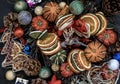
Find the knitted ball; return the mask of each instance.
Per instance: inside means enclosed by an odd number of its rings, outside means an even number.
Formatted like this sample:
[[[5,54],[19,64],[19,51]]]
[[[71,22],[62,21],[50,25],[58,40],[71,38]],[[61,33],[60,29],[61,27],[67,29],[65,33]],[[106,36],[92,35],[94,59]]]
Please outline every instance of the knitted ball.
[[[84,9],[83,3],[82,2],[78,0],[74,0],[74,1],[70,3],[69,8],[70,6],[70,10],[73,14],[78,15],[82,13]]]

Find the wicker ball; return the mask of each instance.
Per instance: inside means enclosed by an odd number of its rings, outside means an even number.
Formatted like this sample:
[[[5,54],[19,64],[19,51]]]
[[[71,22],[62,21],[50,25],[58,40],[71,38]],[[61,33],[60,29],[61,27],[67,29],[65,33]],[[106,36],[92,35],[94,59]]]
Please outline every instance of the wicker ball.
[[[85,53],[88,60],[92,62],[97,62],[101,61],[105,58],[106,52],[106,47],[104,45],[97,41],[96,41],[89,43],[87,48],[85,49]]]
[[[46,4],[43,9],[43,13],[44,19],[45,17],[48,21],[53,22],[54,22],[57,17],[58,13],[59,15],[60,9],[59,5],[55,2],[49,2],[47,3]]]

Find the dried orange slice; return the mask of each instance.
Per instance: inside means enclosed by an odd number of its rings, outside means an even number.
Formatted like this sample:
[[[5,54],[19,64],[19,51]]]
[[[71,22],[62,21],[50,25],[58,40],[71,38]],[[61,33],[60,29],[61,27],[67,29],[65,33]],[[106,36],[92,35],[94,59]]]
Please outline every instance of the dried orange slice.
[[[47,51],[42,51],[42,53],[48,56],[48,55],[52,55],[56,53],[61,49],[61,45],[60,42],[58,42],[57,47],[51,50]]]
[[[91,67],[91,62],[89,62],[85,56],[84,52],[83,51],[79,51],[78,56],[78,60],[81,66],[82,66],[86,69],[90,69]]]
[[[89,24],[90,26],[90,33],[91,35],[95,35],[98,31],[100,28],[100,21],[96,15],[89,13],[87,14],[82,16],[81,19],[85,21],[85,23]]]
[[[58,30],[63,30],[69,26],[73,23],[73,20],[75,16],[73,14],[69,14],[58,18],[57,23],[56,21],[56,26],[60,29]]]
[[[37,42],[37,45],[42,48],[44,48],[48,47],[52,45],[56,42],[58,38],[56,34],[54,33],[47,33],[49,34],[45,37],[47,38],[41,39],[40,38]]]
[[[97,35],[104,31],[107,27],[107,21],[103,14],[101,13],[96,13],[96,15],[99,19],[101,24],[100,29],[97,34]]]
[[[84,69],[80,67],[82,66],[78,66],[80,65],[78,64],[76,58],[77,60],[78,52],[82,50],[79,49],[75,49],[71,51],[68,56],[68,63],[72,71],[76,73],[80,73],[80,71],[84,71]]]

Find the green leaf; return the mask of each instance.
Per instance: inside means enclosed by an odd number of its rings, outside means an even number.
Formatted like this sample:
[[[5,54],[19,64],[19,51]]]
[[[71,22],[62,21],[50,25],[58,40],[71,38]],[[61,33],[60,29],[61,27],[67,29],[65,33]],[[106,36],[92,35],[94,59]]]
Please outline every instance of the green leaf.
[[[29,36],[32,38],[37,39],[38,39],[38,38],[42,33],[42,31],[33,31],[31,32],[30,32]]]

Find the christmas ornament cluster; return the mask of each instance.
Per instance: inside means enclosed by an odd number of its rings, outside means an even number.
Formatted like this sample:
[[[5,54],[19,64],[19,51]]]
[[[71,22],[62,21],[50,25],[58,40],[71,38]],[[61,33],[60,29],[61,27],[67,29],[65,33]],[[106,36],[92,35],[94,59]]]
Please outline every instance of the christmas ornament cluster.
[[[2,63],[2,67],[6,68],[11,66],[11,71],[6,72],[6,79],[10,80],[14,80],[17,74],[26,74],[21,78],[30,78],[29,83],[32,84],[89,84],[97,84],[101,83],[110,84],[116,84],[119,77],[120,55],[120,47],[118,37],[118,33],[112,27],[108,26],[109,22],[106,15],[111,14],[107,10],[101,11],[97,10],[94,4],[91,4],[92,2],[84,0],[71,0],[73,1],[68,0],[67,2],[63,1],[53,1],[31,0],[18,0],[14,5],[14,12],[8,13],[8,15],[4,17],[4,27],[5,29],[3,33],[1,38],[1,42],[5,44],[1,52],[2,55],[5,55],[5,59]],[[103,1],[97,0],[101,3],[105,4],[107,0]],[[117,12],[112,14],[113,15],[119,12],[119,8]],[[114,49],[111,49],[111,46],[114,46]],[[88,4],[91,7],[87,7]],[[101,7],[104,8],[104,6]]]

